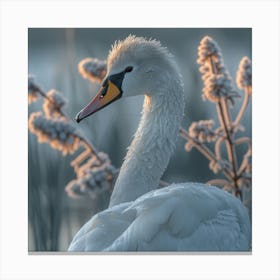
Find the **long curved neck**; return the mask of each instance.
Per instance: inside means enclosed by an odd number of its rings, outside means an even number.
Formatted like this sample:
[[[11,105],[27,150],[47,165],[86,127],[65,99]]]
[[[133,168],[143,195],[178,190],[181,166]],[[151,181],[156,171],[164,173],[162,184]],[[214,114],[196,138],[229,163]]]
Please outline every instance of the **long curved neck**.
[[[129,148],[113,191],[110,202],[110,207],[123,202],[132,201],[151,190],[156,189],[159,184],[160,179],[168,164],[170,157],[174,150],[179,128],[183,114],[184,106],[183,90],[180,80],[175,80],[166,87],[161,87],[160,91],[152,96],[146,95],[144,102],[142,116],[140,123],[133,140]]]

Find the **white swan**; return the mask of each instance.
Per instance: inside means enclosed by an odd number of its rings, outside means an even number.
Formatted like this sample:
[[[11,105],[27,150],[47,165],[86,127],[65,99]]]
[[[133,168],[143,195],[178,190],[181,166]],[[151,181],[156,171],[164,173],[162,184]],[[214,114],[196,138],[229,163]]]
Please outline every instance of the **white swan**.
[[[113,47],[108,57],[108,73],[98,94],[77,116],[77,122],[121,97],[133,96],[145,93],[145,99],[141,121],[120,171],[110,202],[109,208],[93,216],[77,233],[70,245],[69,251],[246,251],[250,249],[251,237],[251,230],[249,218],[246,210],[240,201],[231,195],[215,187],[194,183],[174,184],[166,188],[156,189],[174,148],[184,107],[183,89],[180,75],[176,64],[172,55],[156,41],[130,36],[123,41],[116,43]]]

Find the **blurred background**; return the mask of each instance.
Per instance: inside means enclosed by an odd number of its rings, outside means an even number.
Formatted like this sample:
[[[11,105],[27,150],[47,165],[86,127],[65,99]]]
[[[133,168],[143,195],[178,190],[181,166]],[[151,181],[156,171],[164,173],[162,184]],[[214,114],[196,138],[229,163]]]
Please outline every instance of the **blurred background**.
[[[251,57],[252,36],[251,29],[245,28],[210,29],[196,28],[189,29],[183,28],[178,29],[156,28],[143,29],[139,28],[89,29],[51,29],[31,28],[28,32],[28,72],[36,77],[36,81],[45,92],[54,89],[59,90],[68,101],[64,111],[73,119],[78,111],[83,107],[96,92],[100,86],[82,78],[77,69],[77,63],[86,57],[94,57],[105,60],[110,49],[115,40],[123,39],[130,34],[157,39],[174,54],[180,67],[184,81],[186,99],[185,116],[182,125],[186,130],[192,122],[204,119],[214,119],[217,124],[215,103],[204,102],[201,97],[202,83],[201,78],[196,61],[198,44],[205,35],[211,36],[219,45],[222,51],[225,64],[233,79],[236,91],[235,78],[239,63],[243,56]],[[39,144],[35,135],[29,133],[28,149],[29,207],[28,211],[29,221],[29,251],[66,251],[74,235],[83,224],[95,213],[107,207],[109,198],[108,194],[101,195],[95,200],[88,197],[77,199],[69,198],[64,189],[68,182],[76,177],[70,163],[74,156],[64,156],[58,151],[53,149],[47,144]],[[137,127],[144,97],[136,97],[118,101],[111,106],[84,120],[78,127],[83,133],[99,150],[107,153],[116,167],[120,167],[127,148]],[[163,177],[166,182],[179,182],[188,181],[205,182],[218,177],[209,170],[208,161],[194,149],[188,153],[184,150],[185,141],[180,138],[177,143],[177,148]],[[246,136],[251,137],[251,104],[242,122],[246,129]],[[41,101],[29,105],[29,113],[41,110]],[[241,105],[242,97],[232,111],[233,116]]]

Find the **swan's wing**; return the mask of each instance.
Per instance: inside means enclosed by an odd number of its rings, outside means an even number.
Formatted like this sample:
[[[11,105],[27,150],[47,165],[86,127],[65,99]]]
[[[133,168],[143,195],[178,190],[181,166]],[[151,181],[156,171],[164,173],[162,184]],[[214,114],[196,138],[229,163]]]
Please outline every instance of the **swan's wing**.
[[[109,246],[128,228],[135,218],[136,214],[135,210],[131,209],[131,211],[123,211],[130,206],[131,203],[122,203],[99,213],[93,216],[78,232],[75,236],[70,245],[67,251],[74,251],[78,252],[89,251],[101,251]]]
[[[182,184],[154,191],[144,195],[128,206],[123,213],[136,212],[135,217],[131,223],[113,243],[104,250],[107,251],[236,251],[249,250],[251,238],[250,225],[249,217],[245,208],[242,203],[231,195],[224,192],[214,187],[197,184]]]
[[[247,211],[240,201],[229,194],[213,187],[193,183],[176,185],[147,193],[133,202],[119,204],[96,215],[80,229],[69,247],[69,251],[234,251],[249,250],[251,240],[250,223]]]

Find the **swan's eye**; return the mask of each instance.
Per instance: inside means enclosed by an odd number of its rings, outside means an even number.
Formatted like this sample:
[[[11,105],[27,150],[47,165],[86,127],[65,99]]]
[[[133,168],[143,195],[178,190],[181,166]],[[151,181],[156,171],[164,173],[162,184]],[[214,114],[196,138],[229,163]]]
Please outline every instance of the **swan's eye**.
[[[126,72],[131,72],[133,69],[133,67],[131,66],[129,66],[125,68],[125,72],[128,73]]]

